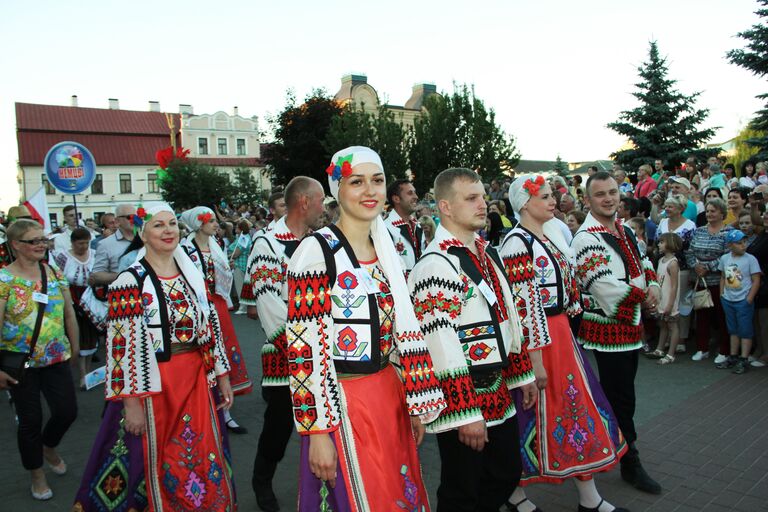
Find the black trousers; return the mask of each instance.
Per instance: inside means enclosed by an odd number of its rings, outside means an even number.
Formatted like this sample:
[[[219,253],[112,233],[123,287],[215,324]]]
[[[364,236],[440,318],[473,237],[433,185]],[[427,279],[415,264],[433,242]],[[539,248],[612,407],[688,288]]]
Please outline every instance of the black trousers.
[[[23,467],[28,470],[40,469],[43,465],[43,446],[54,448],[58,445],[77,416],[77,406],[74,386],[69,362],[64,362],[41,368],[28,368],[22,384],[10,388],[18,419],[17,441]],[[50,411],[50,417],[44,427],[42,406],[40,396],[42,392]]]
[[[437,493],[437,512],[497,512],[516,488],[521,475],[521,460],[517,419],[513,417],[499,425],[488,428],[488,440],[482,452],[477,452],[459,441],[457,429],[437,434],[437,438],[441,461],[441,478]]]
[[[267,403],[264,415],[263,428],[259,438],[256,458],[261,458],[274,465],[280,462],[284,456],[289,440],[294,429],[293,410],[289,386],[262,386],[262,396]]]
[[[627,442],[634,443],[637,438],[633,417],[635,412],[636,403],[634,383],[638,368],[639,350],[619,352],[608,352],[594,351],[600,378],[600,383],[616,417],[618,423]]]

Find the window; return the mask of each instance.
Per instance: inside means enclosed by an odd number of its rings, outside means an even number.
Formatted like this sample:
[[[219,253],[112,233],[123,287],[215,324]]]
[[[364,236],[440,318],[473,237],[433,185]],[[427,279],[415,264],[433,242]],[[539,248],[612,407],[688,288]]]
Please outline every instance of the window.
[[[51,195],[56,194],[56,190],[55,189],[50,183],[47,178],[47,174],[43,174],[42,177],[42,184],[45,188],[45,192],[47,195]]]
[[[103,194],[103,174],[96,174],[93,182],[91,186],[91,194]]]
[[[198,154],[201,155],[208,155],[208,139],[206,138],[201,137],[199,138],[198,139]]]
[[[245,139],[237,139],[237,155],[246,155],[246,143]]]
[[[119,174],[120,194],[132,194],[131,174]]]
[[[51,224],[52,227],[54,228],[58,227],[57,214],[55,213],[49,213],[49,217]]]
[[[157,173],[149,173],[147,176],[147,193],[159,193],[159,188],[157,182]]]
[[[217,140],[218,150],[218,154],[221,155],[227,155],[227,139],[225,138],[218,138]]]

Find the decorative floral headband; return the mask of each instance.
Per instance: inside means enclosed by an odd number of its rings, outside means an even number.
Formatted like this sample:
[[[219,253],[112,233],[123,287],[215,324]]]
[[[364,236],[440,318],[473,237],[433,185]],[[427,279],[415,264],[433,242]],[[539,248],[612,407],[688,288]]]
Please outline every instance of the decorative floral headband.
[[[530,196],[534,197],[538,195],[540,188],[546,183],[544,178],[540,174],[534,178],[529,179],[523,184],[523,188],[528,192]]]
[[[339,158],[336,163],[331,163],[326,170],[326,173],[330,176],[333,181],[339,181],[343,177],[348,177],[352,172],[352,167],[351,162],[354,155],[350,154]]]
[[[134,234],[138,234],[142,229],[144,223],[148,221],[152,218],[152,214],[147,213],[145,209],[142,205],[139,205],[136,211],[131,220],[133,227]]]
[[[213,214],[210,212],[205,212],[197,215],[197,220],[198,220],[204,225],[211,221],[213,218]]]

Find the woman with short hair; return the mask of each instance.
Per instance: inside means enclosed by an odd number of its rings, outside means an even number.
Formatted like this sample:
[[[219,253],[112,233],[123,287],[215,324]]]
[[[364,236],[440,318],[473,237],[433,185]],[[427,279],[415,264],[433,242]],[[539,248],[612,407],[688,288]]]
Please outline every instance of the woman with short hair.
[[[48,241],[41,226],[33,220],[21,219],[12,223],[7,230],[8,243],[15,257],[14,261],[0,270],[0,325],[3,329],[0,344],[0,389],[9,389],[18,419],[17,439],[23,467],[30,472],[32,497],[37,500],[47,500],[54,497],[43,468],[44,460],[51,471],[58,475],[66,474],[67,466],[55,449],[77,416],[77,405],[69,362],[72,357],[78,358],[79,346],[79,332],[67,281],[58,270],[44,263]],[[47,423],[43,427],[43,413],[40,398],[42,392],[51,413]]]
[[[696,289],[702,288],[702,284],[709,290],[713,300],[714,308],[696,311],[696,325],[697,351],[691,358],[695,361],[700,361],[709,357],[709,335],[715,327],[718,332],[719,355],[715,358],[716,363],[724,361],[730,352],[729,336],[724,323],[724,314],[720,300],[720,281],[721,273],[718,269],[720,257],[728,251],[725,241],[725,236],[732,228],[724,223],[728,210],[726,204],[721,198],[708,199],[705,209],[707,224],[695,230],[685,254],[687,265],[691,270],[690,277],[691,285]]]

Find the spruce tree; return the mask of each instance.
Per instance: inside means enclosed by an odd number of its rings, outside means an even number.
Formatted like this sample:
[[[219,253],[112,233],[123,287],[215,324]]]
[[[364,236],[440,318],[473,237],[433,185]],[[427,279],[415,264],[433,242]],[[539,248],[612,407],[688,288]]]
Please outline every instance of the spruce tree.
[[[697,156],[700,160],[717,153],[719,149],[703,149],[702,147],[714,134],[716,128],[699,128],[709,115],[709,109],[696,109],[695,104],[700,92],[685,95],[675,89],[676,80],[668,78],[667,59],[660,56],[656,41],[651,41],[648,61],[643,63],[637,70],[641,80],[635,85],[637,90],[631,94],[641,103],[636,108],[621,112],[618,121],[609,123],[607,127],[628,138],[635,147],[613,153],[611,157],[632,173],[642,164],[651,164],[658,158],[667,161],[673,168],[690,156]]]
[[[568,167],[559,154],[558,154],[555,162],[553,170],[560,176],[567,177],[568,171]]]
[[[768,74],[768,0],[757,0],[761,8],[754,12],[763,20],[747,30],[736,34],[741,38],[747,41],[746,49],[736,49],[729,51],[726,55],[730,62],[750,71],[759,78],[765,78]],[[749,128],[759,133],[745,142],[758,149],[755,159],[762,160],[768,159],[768,92],[757,96],[761,100],[766,100],[766,105],[756,113],[750,124]]]

